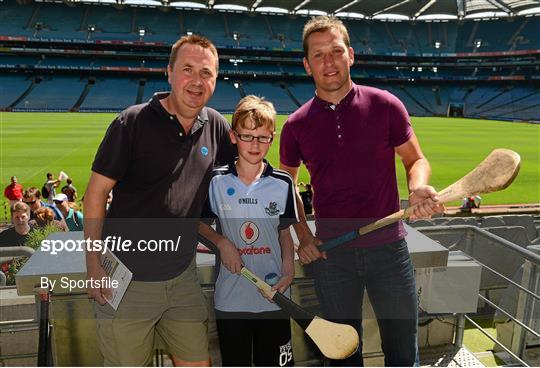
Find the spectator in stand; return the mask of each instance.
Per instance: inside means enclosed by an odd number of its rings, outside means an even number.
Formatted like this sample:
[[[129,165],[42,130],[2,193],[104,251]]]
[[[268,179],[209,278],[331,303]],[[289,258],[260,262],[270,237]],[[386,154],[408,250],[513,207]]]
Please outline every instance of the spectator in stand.
[[[62,214],[64,218],[69,231],[83,231],[83,214],[79,211],[71,207],[76,206],[74,203],[70,203],[67,195],[62,193],[55,195],[53,200],[56,206]]]
[[[61,188],[61,192],[67,196],[69,202],[74,202],[77,198],[77,189],[73,186],[71,177],[65,180],[67,184]]]
[[[20,246],[24,246],[28,235],[32,229],[32,227],[29,223],[30,217],[30,209],[28,205],[22,202],[16,202],[10,207],[13,226],[0,233],[0,247]]]
[[[41,194],[39,190],[35,187],[31,187],[24,191],[23,196],[23,201],[30,207],[31,211],[30,219],[35,219],[35,211],[42,207],[47,207],[51,208],[54,212],[54,216],[56,220],[62,220],[63,217],[59,209],[54,206],[54,204],[44,203],[46,202],[41,201]]]
[[[481,199],[483,199],[479,196],[478,195],[474,196],[464,197],[460,209],[465,212],[468,211],[470,212],[473,208],[480,208]]]
[[[44,228],[50,225],[57,227],[59,231],[66,232],[69,230],[64,220],[56,220],[55,218],[54,211],[49,207],[42,206],[34,212],[35,216],[34,220],[30,220],[30,226],[37,228]]]
[[[23,190],[24,190],[22,185],[18,183],[17,178],[16,176],[12,176],[11,179],[11,184],[6,187],[4,191],[4,196],[9,200],[10,206],[10,207],[14,204],[21,201],[23,196]]]
[[[51,173],[47,173],[47,180],[44,184],[43,187],[46,189],[46,193],[44,193],[44,199],[47,199],[50,204],[54,203],[53,202],[53,199],[56,194],[56,189],[59,185],[61,181],[60,179],[54,179],[54,175]]]

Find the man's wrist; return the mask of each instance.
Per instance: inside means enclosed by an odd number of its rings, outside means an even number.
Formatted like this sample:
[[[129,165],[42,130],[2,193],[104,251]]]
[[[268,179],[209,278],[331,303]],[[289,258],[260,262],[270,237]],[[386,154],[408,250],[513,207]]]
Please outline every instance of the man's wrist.
[[[221,235],[216,235],[216,240],[215,245],[217,246],[219,250],[221,250],[229,244],[228,240],[225,236]]]

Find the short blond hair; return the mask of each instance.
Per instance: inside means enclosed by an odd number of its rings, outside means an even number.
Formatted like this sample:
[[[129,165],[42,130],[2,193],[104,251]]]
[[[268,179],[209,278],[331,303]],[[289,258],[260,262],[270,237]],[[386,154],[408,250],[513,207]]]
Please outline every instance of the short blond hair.
[[[303,47],[305,56],[307,57],[308,51],[308,39],[311,34],[317,32],[324,32],[330,30],[338,30],[342,34],[343,40],[346,46],[350,48],[350,38],[347,29],[341,20],[333,16],[322,15],[322,16],[313,17],[306,23],[303,29]]]
[[[248,95],[240,100],[236,107],[235,111],[232,118],[232,127],[235,131],[238,127],[246,129],[256,129],[260,127],[267,127],[271,132],[275,132],[275,123],[276,111],[272,103],[264,99],[264,97],[260,97],[253,95]],[[247,126],[246,123],[249,118],[254,124],[254,126]]]
[[[172,46],[171,51],[169,58],[169,66],[173,71],[177,57],[179,49],[185,44],[189,44],[198,45],[205,49],[209,49],[215,58],[216,62],[216,72],[219,68],[219,59],[217,50],[214,44],[210,40],[205,37],[201,35],[195,34],[187,35],[182,37]]]
[[[17,212],[25,212],[29,217],[30,215],[30,207],[26,203],[19,201],[20,202],[16,202],[10,207],[10,211],[12,215]]]

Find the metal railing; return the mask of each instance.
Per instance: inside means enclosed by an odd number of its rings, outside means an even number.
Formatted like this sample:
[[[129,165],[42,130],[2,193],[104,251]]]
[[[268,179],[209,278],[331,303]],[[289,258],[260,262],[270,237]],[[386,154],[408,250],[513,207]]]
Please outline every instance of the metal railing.
[[[540,301],[540,296],[533,291],[540,275],[540,256],[532,251],[478,227],[470,225],[456,225],[454,226],[435,226],[419,227],[415,229],[426,235],[436,239],[436,234],[451,233],[461,233],[460,237],[451,247],[455,248],[460,242],[464,243],[460,249],[472,258],[485,270],[515,287],[519,293],[519,298],[515,317],[503,308],[482,295],[478,294],[479,299],[504,315],[517,325],[513,332],[518,335],[518,339],[513,339],[512,346],[508,347],[493,337],[470,317],[465,314],[458,314],[455,335],[455,342],[456,346],[462,346],[466,320],[507,353],[516,361],[523,366],[528,366],[524,359],[527,335],[531,334],[540,339],[540,333],[530,327],[533,318],[532,311],[533,300]],[[516,282],[489,266],[473,255],[473,248],[478,237],[510,250],[512,254],[523,259],[523,274],[520,284]]]

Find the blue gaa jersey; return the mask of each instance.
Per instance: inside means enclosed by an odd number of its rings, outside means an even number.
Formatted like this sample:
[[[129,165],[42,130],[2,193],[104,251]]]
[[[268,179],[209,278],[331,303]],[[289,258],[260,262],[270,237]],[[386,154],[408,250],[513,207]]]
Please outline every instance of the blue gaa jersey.
[[[237,176],[236,166],[232,164],[215,170],[210,184],[208,200],[205,209],[205,217],[217,218],[217,230],[235,244],[241,256],[245,266],[262,279],[280,279],[282,274],[281,248],[279,241],[279,230],[285,229],[298,221],[295,191],[292,179],[288,173],[280,170],[275,170],[265,161],[266,167],[260,178],[249,185],[245,185]],[[219,271],[215,286],[214,305],[217,310],[228,312],[259,312],[280,310],[278,306],[264,298],[251,283],[239,275],[233,274],[219,263],[215,266]],[[290,297],[290,288],[284,293]]]

